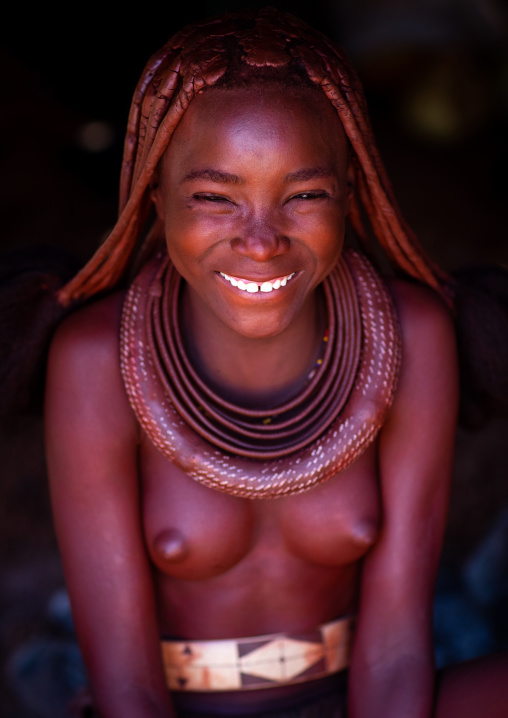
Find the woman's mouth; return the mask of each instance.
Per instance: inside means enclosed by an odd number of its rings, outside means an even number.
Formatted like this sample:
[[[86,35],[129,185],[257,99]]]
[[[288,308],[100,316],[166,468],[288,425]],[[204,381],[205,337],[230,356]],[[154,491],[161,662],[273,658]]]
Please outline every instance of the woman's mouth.
[[[286,286],[287,283],[295,276],[296,272],[294,272],[289,275],[268,280],[262,282],[258,282],[247,279],[230,276],[222,272],[218,273],[234,287],[249,293],[255,293],[259,292],[268,293]]]

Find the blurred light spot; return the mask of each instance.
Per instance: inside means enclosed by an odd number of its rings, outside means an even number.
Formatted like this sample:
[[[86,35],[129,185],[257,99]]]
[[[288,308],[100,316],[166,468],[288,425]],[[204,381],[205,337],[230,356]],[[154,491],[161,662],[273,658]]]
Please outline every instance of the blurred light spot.
[[[80,147],[86,151],[96,153],[105,151],[111,147],[115,138],[115,132],[112,125],[103,121],[93,121],[83,125],[78,129],[77,136],[77,140]]]
[[[469,57],[463,57],[461,53],[437,58],[427,70],[426,76],[420,78],[414,85],[404,100],[402,106],[403,119],[409,130],[429,139],[449,141],[459,141],[477,130],[488,118],[491,108],[491,102],[484,78]]]

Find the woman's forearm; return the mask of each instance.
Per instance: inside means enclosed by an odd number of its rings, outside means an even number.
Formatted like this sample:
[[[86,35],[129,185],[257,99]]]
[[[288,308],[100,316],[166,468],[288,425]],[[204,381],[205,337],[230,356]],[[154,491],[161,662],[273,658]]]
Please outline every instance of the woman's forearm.
[[[351,667],[349,685],[349,718],[431,718],[434,699],[434,672],[432,661],[418,658],[403,656],[389,665],[359,668]]]

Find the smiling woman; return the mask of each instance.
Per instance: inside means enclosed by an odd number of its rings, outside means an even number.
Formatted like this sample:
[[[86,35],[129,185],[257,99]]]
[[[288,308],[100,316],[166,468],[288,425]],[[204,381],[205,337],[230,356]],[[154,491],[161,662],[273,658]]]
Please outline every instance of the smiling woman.
[[[325,327],[317,320],[316,288],[333,269],[341,253],[351,185],[348,179],[348,149],[344,132],[330,103],[314,89],[305,88],[285,94],[270,85],[261,89],[214,89],[197,97],[179,123],[161,165],[152,195],[162,224],[171,262],[186,281],[181,302],[187,317],[184,325],[192,328],[195,362],[206,355],[210,379],[217,385],[221,377],[231,385],[245,390],[245,373],[269,376],[271,363],[285,352],[296,350],[299,361],[287,362],[285,371],[278,371],[271,391],[278,393],[305,373],[316,352]],[[322,107],[318,116],[310,107],[314,102]],[[249,343],[246,356],[245,338],[259,340]],[[216,337],[211,346],[208,335]]]
[[[87,266],[57,292],[60,305],[76,310],[58,328],[50,351],[46,398],[47,454],[56,527],[79,640],[88,669],[95,706],[104,718],[267,716],[429,718],[437,704],[438,716],[459,714],[472,717],[473,693],[491,718],[503,714],[503,682],[491,663],[489,691],[473,667],[466,682],[444,679],[436,699],[431,630],[433,586],[446,519],[458,397],[452,283],[425,255],[401,218],[374,145],[358,80],[338,48],[291,16],[268,10],[229,14],[183,30],[150,60],[135,93],[126,140],[118,224]],[[365,242],[365,216],[401,278],[384,280],[365,255],[344,245],[347,222]]]

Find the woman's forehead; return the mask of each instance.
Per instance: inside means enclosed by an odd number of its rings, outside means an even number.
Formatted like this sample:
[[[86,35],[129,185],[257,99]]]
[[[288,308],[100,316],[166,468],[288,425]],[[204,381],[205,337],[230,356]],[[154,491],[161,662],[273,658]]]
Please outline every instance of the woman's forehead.
[[[270,164],[270,160],[281,163],[294,162],[300,167],[339,167],[349,158],[349,145],[337,114],[326,97],[319,98],[313,91],[287,92],[280,88],[244,90],[210,90],[197,97],[190,104],[174,134],[163,161],[165,168],[170,163],[177,174],[189,172],[189,166],[193,170],[204,162],[214,166],[236,162],[240,168],[242,158],[246,161],[263,158]]]
[[[196,96],[187,109],[174,136],[186,136],[187,141],[192,133],[232,126],[258,126],[267,130],[280,125],[289,134],[303,130],[311,131],[331,140],[337,138],[346,142],[344,131],[337,112],[321,90],[304,87],[286,89],[280,86],[269,85],[265,87],[234,89],[212,88]]]

